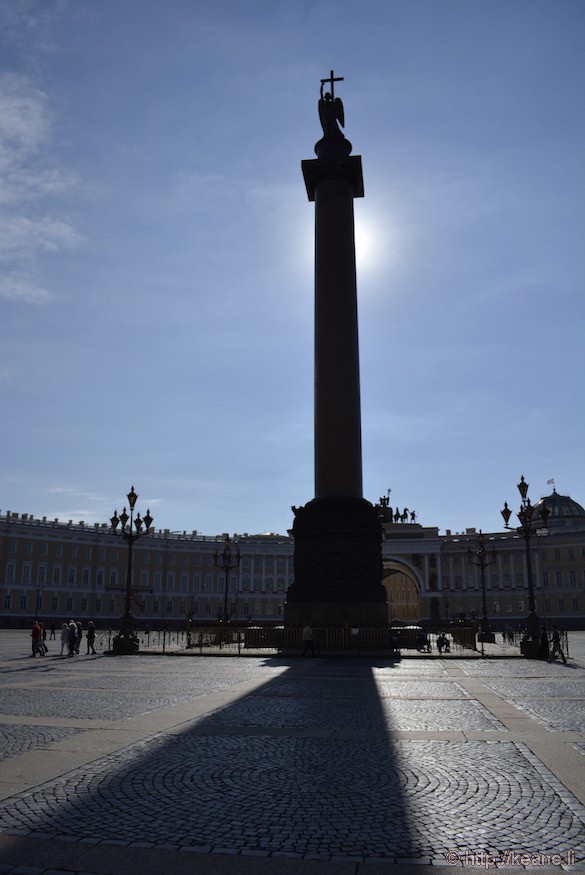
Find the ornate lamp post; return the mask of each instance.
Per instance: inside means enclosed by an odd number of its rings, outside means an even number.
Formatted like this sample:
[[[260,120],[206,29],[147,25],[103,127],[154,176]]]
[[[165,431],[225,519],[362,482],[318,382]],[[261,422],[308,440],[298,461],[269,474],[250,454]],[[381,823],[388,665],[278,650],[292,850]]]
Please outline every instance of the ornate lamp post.
[[[484,643],[495,643],[495,635],[491,630],[489,620],[487,614],[485,572],[487,567],[495,562],[495,551],[492,551],[492,556],[488,558],[484,543],[483,534],[480,529],[478,540],[478,547],[474,554],[470,547],[468,550],[468,562],[480,569],[480,574],[482,594],[482,618],[480,624],[480,631],[478,635],[478,640],[481,645],[481,656],[484,657]]]
[[[230,620],[228,609],[228,588],[229,574],[232,569],[239,566],[241,558],[239,548],[236,543],[234,554],[231,538],[226,534],[224,541],[224,547],[220,554],[216,549],[214,552],[214,563],[216,567],[224,571],[225,577],[223,615],[218,610],[218,618],[224,629],[224,633],[222,636],[227,642],[227,626]]]
[[[133,486],[127,496],[130,509],[130,515],[127,514],[125,506],[120,516],[115,510],[111,520],[111,528],[113,532],[122,536],[128,545],[128,555],[125,598],[125,611],[120,623],[120,631],[113,641],[113,653],[118,654],[130,654],[135,653],[139,650],[138,640],[134,632],[134,621],[130,610],[132,595],[131,585],[132,573],[132,549],[135,542],[143,535],[149,533],[153,520],[148,509],[146,515],[142,520],[139,513],[134,519],[134,507],[138,497]],[[117,530],[120,524],[122,529]]]
[[[526,633],[522,648],[524,655],[537,657],[538,653],[540,633],[540,621],[536,613],[536,606],[532,570],[530,546],[530,540],[540,527],[546,528],[549,515],[549,511],[544,503],[535,516],[533,507],[528,496],[529,485],[522,474],[520,482],[517,486],[521,496],[521,505],[517,515],[520,525],[512,528],[508,523],[512,513],[506,501],[501,512],[507,530],[513,528],[524,538],[528,584],[529,614],[526,621]]]

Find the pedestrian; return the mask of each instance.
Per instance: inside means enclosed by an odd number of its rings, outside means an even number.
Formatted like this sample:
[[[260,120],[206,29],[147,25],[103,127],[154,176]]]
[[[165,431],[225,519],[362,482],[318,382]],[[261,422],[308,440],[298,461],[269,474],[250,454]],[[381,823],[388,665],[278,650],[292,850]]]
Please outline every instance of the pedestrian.
[[[88,625],[87,638],[87,654],[97,654],[94,648],[95,636],[95,626],[93,621],[89,621]]]
[[[48,651],[48,648],[46,644],[47,636],[47,631],[43,623],[44,622],[39,621],[39,625],[41,630],[40,645],[41,655],[45,656]]]
[[[41,657],[43,654],[41,648],[41,627],[36,619],[32,628],[31,634],[32,644],[32,652],[31,654],[32,658],[35,658],[38,652]]]
[[[60,654],[62,657],[64,649],[68,649],[69,641],[69,627],[67,623],[63,623],[62,626],[60,639],[61,641],[61,652]]]
[[[302,635],[303,647],[302,655],[304,658],[308,651],[310,650],[312,658],[315,656],[314,645],[314,634],[311,625],[307,623],[302,631]]]
[[[81,641],[83,637],[83,629],[81,621],[75,621],[76,631],[77,629],[76,640],[76,645],[75,649],[77,654],[79,654]]]
[[[68,656],[73,657],[75,653],[78,653],[77,640],[77,628],[75,622],[71,621],[68,626]]]
[[[55,640],[56,636],[56,625],[54,620],[51,621],[50,630],[50,640]]]
[[[550,655],[549,648],[549,643],[548,634],[546,628],[543,628],[541,633],[540,642],[540,646],[538,656],[539,659],[544,660],[548,660]]]
[[[560,656],[564,664],[568,663],[561,647],[560,636],[558,629],[554,626],[552,637],[552,649],[550,653],[549,662],[553,659],[558,655]]]

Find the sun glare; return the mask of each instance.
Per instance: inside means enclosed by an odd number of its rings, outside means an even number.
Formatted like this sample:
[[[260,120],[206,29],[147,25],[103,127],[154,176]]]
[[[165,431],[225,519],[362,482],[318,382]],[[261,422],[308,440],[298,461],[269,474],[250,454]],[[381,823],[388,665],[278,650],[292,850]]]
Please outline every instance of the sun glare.
[[[369,271],[378,269],[387,254],[383,252],[383,245],[381,236],[375,225],[371,220],[356,215],[355,227],[356,264],[358,271]]]

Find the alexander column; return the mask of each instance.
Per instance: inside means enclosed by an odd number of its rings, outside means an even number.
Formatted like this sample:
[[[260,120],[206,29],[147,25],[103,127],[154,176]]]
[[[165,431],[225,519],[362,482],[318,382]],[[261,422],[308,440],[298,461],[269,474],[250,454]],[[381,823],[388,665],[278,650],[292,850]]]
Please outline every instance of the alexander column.
[[[351,155],[352,146],[339,128],[345,124],[342,101],[334,94],[335,83],[344,80],[331,72],[329,79],[322,79],[318,109],[324,136],[314,145],[317,158],[301,162],[308,198],[315,203],[315,498],[302,507],[293,507],[294,566],[295,580],[288,591],[285,618],[286,626],[302,625],[309,620],[313,626],[338,627],[346,625],[376,627],[388,625],[386,592],[382,584],[381,526],[377,510],[363,498],[358,325],[353,198],[364,196],[361,157]],[[323,93],[326,84],[331,90]]]

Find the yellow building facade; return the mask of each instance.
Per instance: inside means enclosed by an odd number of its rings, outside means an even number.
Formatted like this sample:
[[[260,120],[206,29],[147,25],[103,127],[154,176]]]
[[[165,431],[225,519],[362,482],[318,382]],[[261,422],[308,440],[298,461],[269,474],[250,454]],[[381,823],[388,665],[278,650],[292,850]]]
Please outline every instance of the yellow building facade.
[[[288,586],[293,582],[293,540],[287,535],[232,535],[242,558],[228,576],[215,563],[215,553],[223,551],[224,537],[156,530],[141,538],[133,547],[132,613],[143,628],[182,627],[190,615],[195,623],[217,623],[226,606],[231,623],[281,624]],[[107,525],[65,522],[11,512],[0,513],[0,626],[27,626],[37,617],[47,623],[71,619],[92,620],[100,627],[114,626],[124,611],[128,549],[123,539],[113,534]],[[455,619],[481,618],[483,597],[481,569],[473,562],[479,542],[476,530],[440,535],[438,528],[389,519],[388,509],[382,506],[384,582],[388,596],[388,618],[390,623],[418,623],[437,628]],[[530,556],[538,616],[565,629],[585,628],[585,510],[576,502],[555,492],[543,500],[551,511],[547,529],[535,534],[530,540]],[[489,563],[483,571],[487,614],[494,629],[520,625],[529,611],[526,542],[514,531],[483,533]]]

